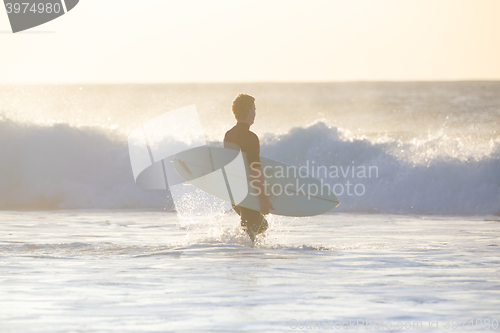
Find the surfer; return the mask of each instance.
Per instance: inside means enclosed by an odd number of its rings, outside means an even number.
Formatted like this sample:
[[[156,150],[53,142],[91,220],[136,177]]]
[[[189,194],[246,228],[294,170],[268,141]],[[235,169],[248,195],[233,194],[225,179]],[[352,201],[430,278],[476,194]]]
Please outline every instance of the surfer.
[[[255,178],[254,183],[260,190],[260,212],[255,210],[233,205],[233,209],[237,212],[241,220],[241,225],[246,231],[253,242],[257,235],[264,232],[268,227],[268,223],[262,214],[268,214],[270,209],[274,209],[264,189],[264,181],[261,170],[260,161],[260,145],[258,136],[249,130],[250,127],[254,122],[256,114],[255,98],[246,94],[241,93],[236,96],[232,103],[232,112],[237,122],[236,125],[226,132],[224,139],[224,148],[234,148],[234,143],[246,154],[250,172],[250,177]]]

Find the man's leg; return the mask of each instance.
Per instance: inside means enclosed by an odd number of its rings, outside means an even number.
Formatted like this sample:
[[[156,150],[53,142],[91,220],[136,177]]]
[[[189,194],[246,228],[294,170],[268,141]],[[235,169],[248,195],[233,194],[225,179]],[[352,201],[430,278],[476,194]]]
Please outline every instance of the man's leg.
[[[241,225],[247,232],[251,240],[254,241],[257,234],[263,233],[267,230],[268,226],[268,222],[260,212],[242,207],[237,206],[233,206],[234,210],[240,215],[241,219]]]

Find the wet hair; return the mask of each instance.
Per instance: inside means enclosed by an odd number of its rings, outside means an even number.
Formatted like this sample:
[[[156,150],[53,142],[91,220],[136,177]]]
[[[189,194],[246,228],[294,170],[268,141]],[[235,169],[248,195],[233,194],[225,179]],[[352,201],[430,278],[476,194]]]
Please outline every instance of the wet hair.
[[[255,98],[252,96],[245,94],[241,93],[236,96],[232,103],[232,111],[237,121],[242,121],[247,117],[251,107],[254,105]]]

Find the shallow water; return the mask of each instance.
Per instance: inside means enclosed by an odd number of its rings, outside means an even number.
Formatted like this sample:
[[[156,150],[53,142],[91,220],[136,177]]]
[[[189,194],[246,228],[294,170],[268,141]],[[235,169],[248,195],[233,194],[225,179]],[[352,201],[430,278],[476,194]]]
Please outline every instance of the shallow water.
[[[499,252],[500,220],[494,216],[471,217],[391,215],[383,214],[329,214],[308,218],[270,217],[270,230],[253,246],[239,228],[236,216],[231,213],[184,228],[179,226],[175,213],[136,211],[80,211],[1,212],[0,217],[0,326],[1,332],[101,332],[118,331],[123,332],[255,330],[284,331],[324,320],[323,325],[335,331],[335,323],[370,321],[372,326],[359,326],[360,330],[400,331],[388,328],[388,324],[423,323],[419,331],[446,332],[459,330],[482,331],[486,328],[485,320],[500,320],[500,265]],[[449,320],[468,325],[454,330],[445,328]],[[430,321],[437,321],[438,328],[428,329]]]

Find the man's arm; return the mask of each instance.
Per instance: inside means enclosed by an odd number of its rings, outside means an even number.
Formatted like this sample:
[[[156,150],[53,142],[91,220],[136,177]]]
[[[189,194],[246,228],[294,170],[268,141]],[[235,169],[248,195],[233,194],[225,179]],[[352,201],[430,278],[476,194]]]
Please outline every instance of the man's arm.
[[[266,192],[264,176],[260,163],[256,161],[251,163],[250,168],[250,176],[252,179],[252,184],[259,189],[260,207],[260,211],[264,214],[269,214],[269,209],[274,210],[274,207],[272,205]]]
[[[274,208],[269,200],[265,187],[265,179],[262,170],[260,162],[260,143],[258,137],[255,133],[252,133],[253,137],[251,148],[247,154],[247,158],[250,166],[250,176],[254,185],[259,189],[260,207],[261,213],[265,214],[269,214],[269,210]]]

